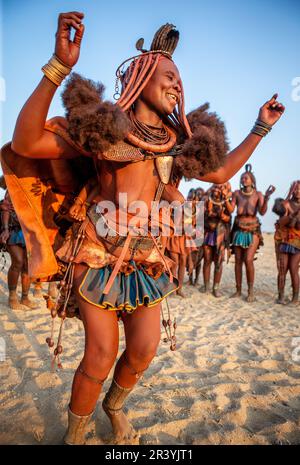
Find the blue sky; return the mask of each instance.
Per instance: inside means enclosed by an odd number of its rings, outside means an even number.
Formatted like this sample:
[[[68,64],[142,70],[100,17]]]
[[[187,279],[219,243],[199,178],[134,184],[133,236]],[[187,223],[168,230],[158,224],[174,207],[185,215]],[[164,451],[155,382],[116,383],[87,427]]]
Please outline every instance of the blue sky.
[[[264,192],[270,183],[277,187],[276,196],[285,196],[291,181],[300,178],[300,144],[299,140],[300,120],[300,67],[299,54],[300,32],[300,2],[296,0],[276,1],[265,0],[239,1],[232,0],[208,2],[199,0],[171,1],[152,0],[148,2],[116,0],[112,2],[96,0],[53,0],[46,2],[35,0],[2,0],[1,19],[0,48],[0,75],[5,84],[5,101],[2,87],[0,102],[2,114],[1,144],[11,139],[16,118],[23,104],[38,83],[42,75],[40,69],[53,53],[57,18],[60,12],[75,10],[84,12],[86,31],[82,45],[81,56],[75,70],[89,78],[102,81],[106,86],[106,97],[112,99],[115,69],[121,61],[135,53],[135,41],[143,36],[148,47],[154,33],[164,22],[172,22],[180,31],[181,37],[174,59],[181,73],[185,88],[187,112],[208,100],[212,111],[216,111],[226,124],[231,148],[237,146],[249,132],[257,116],[258,108],[277,90],[280,99],[286,106],[286,113],[272,131],[261,143],[251,160],[257,180],[258,188]],[[49,117],[63,113],[58,90],[50,109]],[[263,219],[264,230],[273,231],[275,216],[269,211]],[[190,188],[201,184],[197,180],[181,184],[181,190],[185,195]],[[238,187],[240,172],[232,180],[233,189]]]

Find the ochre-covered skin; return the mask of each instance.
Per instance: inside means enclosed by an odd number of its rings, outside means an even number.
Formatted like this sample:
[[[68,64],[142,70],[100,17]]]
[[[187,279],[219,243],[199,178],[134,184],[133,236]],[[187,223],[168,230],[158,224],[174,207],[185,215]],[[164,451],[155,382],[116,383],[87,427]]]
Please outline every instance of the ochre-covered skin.
[[[290,272],[292,285],[293,295],[290,303],[296,305],[299,303],[299,276],[300,254],[300,181],[293,181],[286,199],[277,199],[274,206],[273,211],[280,216],[275,225],[276,230],[274,235],[278,272],[278,303],[285,304],[286,302],[284,293],[285,291],[286,276],[288,271]]]
[[[127,193],[129,202],[142,199],[148,206],[154,198],[159,182],[153,159],[135,163],[117,163],[106,160],[99,161],[93,145],[93,134],[89,134],[83,145],[74,146],[74,136],[72,142],[63,136],[66,126],[60,132],[45,126],[50,105],[58,87],[44,76],[21,110],[16,124],[11,147],[7,146],[2,151],[3,169],[9,190],[15,192],[13,202],[23,228],[32,262],[31,268],[32,274],[44,276],[57,272],[57,265],[51,247],[57,248],[66,227],[66,213],[85,183],[97,172],[100,196],[108,201],[117,202],[119,193]],[[89,416],[96,404],[102,385],[94,382],[95,378],[102,381],[108,376],[117,356],[119,339],[117,314],[97,307],[83,298],[80,292],[80,287],[88,267],[80,262],[74,267],[73,288],[84,326],[86,338],[85,351],[81,366],[87,377],[78,370],[74,377],[70,406],[71,412],[78,416]],[[192,136],[184,113],[184,101],[180,76],[177,68],[170,58],[157,56],[156,64],[144,89],[133,98],[135,118],[150,128],[162,129],[165,119],[174,112],[174,108],[178,105],[181,121],[180,125],[186,136]],[[137,375],[146,370],[154,357],[161,337],[160,324],[161,305],[157,304],[150,309],[142,305],[131,314],[122,314],[126,339],[126,357],[121,357],[115,366],[114,381],[123,389],[132,388],[138,380]],[[203,158],[201,154],[203,131],[198,131],[196,139],[191,139],[196,162],[192,171],[197,179],[209,182],[222,183],[228,181],[245,163],[261,140],[260,136],[250,133],[240,145],[229,154],[221,167],[210,171],[202,172]],[[84,31],[82,12],[67,12],[59,15],[55,47],[55,53],[58,59],[68,67],[73,67],[79,59],[80,47]],[[285,109],[277,100],[277,93],[260,108],[259,118],[272,126],[279,118]],[[124,413],[111,419],[115,436],[118,441],[129,440],[135,435],[129,426]],[[95,135],[97,142],[103,143],[102,137],[99,130]],[[60,222],[60,231],[52,221],[56,212],[56,223]],[[72,27],[76,30],[73,42],[70,35]],[[93,158],[83,153],[83,149],[88,152],[93,151]],[[65,122],[60,119],[60,127],[65,126]],[[95,110],[96,124],[99,116]]]
[[[255,254],[259,246],[263,244],[263,240],[259,220],[257,214],[263,215],[266,213],[269,199],[272,194],[275,190],[275,186],[270,186],[264,195],[256,189],[256,181],[251,169],[251,165],[246,165],[247,170],[240,178],[241,189],[234,192],[233,197],[232,206],[237,208],[237,212],[232,231],[233,250],[235,254],[235,264],[236,292],[232,297],[237,297],[241,296],[242,277],[242,269],[243,263],[245,263],[247,276],[248,291],[247,302],[254,302],[254,276],[255,272],[254,267],[254,260]],[[236,235],[238,233],[251,235],[251,244],[242,245],[242,246],[235,244]]]

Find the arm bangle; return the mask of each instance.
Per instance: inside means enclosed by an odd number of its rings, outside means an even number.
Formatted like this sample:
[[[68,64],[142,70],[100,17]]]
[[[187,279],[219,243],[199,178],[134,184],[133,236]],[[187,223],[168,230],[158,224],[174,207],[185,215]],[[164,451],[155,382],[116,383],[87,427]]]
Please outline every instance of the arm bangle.
[[[57,86],[59,86],[65,78],[71,72],[72,68],[63,63],[58,57],[54,54],[49,61],[49,62],[42,67],[42,70],[45,76],[53,83]]]
[[[257,134],[258,135],[262,137],[266,136],[271,130],[272,128],[272,126],[258,119],[257,119],[251,131],[251,133]]]

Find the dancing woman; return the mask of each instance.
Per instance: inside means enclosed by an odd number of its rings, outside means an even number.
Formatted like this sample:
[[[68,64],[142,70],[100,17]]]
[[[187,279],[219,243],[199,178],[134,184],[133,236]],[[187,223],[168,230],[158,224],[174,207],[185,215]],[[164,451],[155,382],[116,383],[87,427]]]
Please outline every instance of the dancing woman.
[[[69,230],[65,244],[61,239],[62,227],[55,236],[55,223],[45,213],[42,200],[22,195],[23,191],[30,192],[29,172],[44,186],[48,180],[52,188],[50,194],[55,189],[57,202],[70,204],[87,180],[97,175],[99,186],[98,200],[115,203],[119,214],[115,230],[119,224],[123,206],[118,200],[120,193],[126,193],[128,202],[141,201],[149,208],[152,201],[177,195],[176,182],[184,176],[214,183],[224,183],[240,169],[285,110],[277,100],[277,93],[262,106],[254,127],[241,144],[229,154],[222,123],[203,106],[185,117],[183,87],[179,72],[172,58],[179,36],[173,25],[166,24],[156,34],[149,50],[145,50],[143,39],[136,42],[140,54],[126,61],[117,72],[116,97],[120,97],[116,105],[102,101],[103,87],[74,74],[70,78],[63,97],[67,118],[58,117],[46,122],[48,111],[54,95],[63,80],[77,63],[84,31],[83,13],[70,12],[59,15],[54,55],[43,68],[44,76],[21,110],[15,128],[12,144],[2,148],[2,164],[9,190],[14,193],[13,201],[22,222],[22,227],[31,252],[30,271],[34,277],[54,275],[62,271],[52,249],[60,250],[59,257],[66,266],[67,277],[61,282],[62,294],[68,299],[73,288],[85,332],[85,352],[74,377],[69,408],[69,424],[65,442],[72,444],[84,443],[86,425],[93,413],[103,384],[116,360],[119,342],[118,318],[124,324],[126,348],[115,366],[113,380],[102,405],[112,425],[116,442],[127,441],[136,434],[122,409],[125,400],[155,356],[161,335],[160,326],[161,300],[178,287],[172,278],[168,262],[164,256],[164,237],[147,234],[142,238],[135,237],[131,228],[126,236],[108,234],[107,238],[98,235],[96,225],[107,214],[101,213],[92,205],[85,220]],[[62,347],[60,342],[55,349],[56,358],[61,354]],[[64,320],[67,308],[63,306],[60,315]],[[71,29],[75,29],[75,37],[71,39]],[[61,172],[65,178],[56,182]],[[172,349],[174,339],[169,333]],[[56,162],[61,163],[59,171]]]

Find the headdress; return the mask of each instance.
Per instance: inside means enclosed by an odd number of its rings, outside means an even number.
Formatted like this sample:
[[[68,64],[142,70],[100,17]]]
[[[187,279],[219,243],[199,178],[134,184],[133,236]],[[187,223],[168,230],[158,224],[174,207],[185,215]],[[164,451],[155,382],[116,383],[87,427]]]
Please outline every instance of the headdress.
[[[245,168],[245,172],[243,173],[242,174],[240,178],[240,188],[242,189],[243,186],[242,185],[241,180],[243,176],[243,175],[248,174],[250,177],[252,181],[252,186],[255,190],[256,188],[256,179],[254,174],[252,170],[252,165],[250,164],[246,164]]]
[[[142,53],[129,58],[122,62],[116,70],[116,82],[114,98],[117,100],[117,104],[125,111],[129,110],[144,89],[154,73],[161,58],[165,57],[172,60],[172,55],[177,45],[179,38],[179,33],[173,24],[166,23],[156,33],[151,44],[150,51],[143,48],[145,39],[141,38],[136,42],[136,48]],[[178,109],[175,109],[173,113],[166,118],[169,124],[176,129],[182,128],[186,134],[190,137],[192,133],[184,111],[184,95],[182,82],[180,82],[181,90],[181,97],[178,105]],[[124,70],[124,66],[130,62],[129,66]],[[120,92],[119,83],[121,83],[121,94]]]

